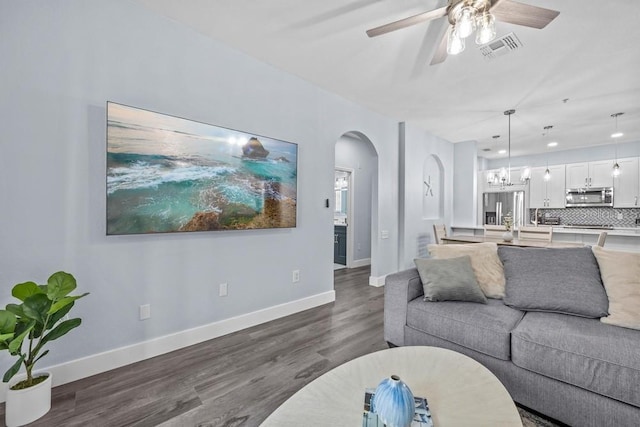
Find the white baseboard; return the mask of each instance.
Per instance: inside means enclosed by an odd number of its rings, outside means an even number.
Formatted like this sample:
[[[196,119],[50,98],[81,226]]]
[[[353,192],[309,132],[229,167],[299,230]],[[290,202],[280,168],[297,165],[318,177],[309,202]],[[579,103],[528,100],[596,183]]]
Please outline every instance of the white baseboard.
[[[362,267],[366,266],[371,265],[371,260],[370,258],[367,258],[363,259],[353,260],[350,268],[355,268]]]
[[[375,276],[370,276],[369,279],[369,284],[370,286],[379,287],[384,286],[386,277],[386,275],[382,275],[384,276],[373,277]]]
[[[51,373],[54,387],[147,359],[257,325],[335,301],[335,290],[323,293],[256,311],[161,337],[63,363],[58,365],[47,367],[38,367],[38,371],[46,371]],[[4,402],[6,398],[6,383],[0,383],[0,402]]]

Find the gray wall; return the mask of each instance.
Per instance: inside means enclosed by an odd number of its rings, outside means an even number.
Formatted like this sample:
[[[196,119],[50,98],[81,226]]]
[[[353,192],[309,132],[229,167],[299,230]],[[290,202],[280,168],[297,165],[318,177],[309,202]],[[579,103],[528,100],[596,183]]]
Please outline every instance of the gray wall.
[[[333,290],[333,212],[323,205],[333,194],[334,146],[339,137],[349,131],[360,131],[372,141],[381,160],[373,230],[390,230],[389,239],[372,241],[372,275],[380,276],[397,270],[397,123],[220,44],[128,0],[0,1],[0,56],[2,60],[0,110],[2,137],[0,141],[0,224],[0,303],[6,303],[11,285],[28,280],[44,282],[50,273],[62,269],[73,273],[78,279],[80,291],[92,293],[73,309],[84,320],[81,328],[54,344],[44,365],[57,364]],[[105,237],[105,104],[107,100],[299,143],[298,227],[294,229]],[[138,305],[151,303],[152,319],[138,321]],[[229,297],[217,297],[218,283],[229,283]],[[300,284],[291,285],[291,270],[300,269]],[[0,366],[9,362],[0,356]]]
[[[464,226],[476,223],[477,211],[477,172],[478,168],[477,153],[477,143],[473,141],[454,143],[454,169],[453,186],[454,190],[453,197],[453,225],[458,226]]]
[[[337,142],[335,148],[335,166],[345,168],[352,169],[353,195],[354,202],[353,211],[354,228],[353,261],[371,258],[371,231],[372,197],[373,182],[377,175],[377,167],[378,159],[374,148],[370,142],[348,136],[342,136]]]
[[[433,223],[443,223],[450,228],[453,214],[453,182],[454,144],[439,138],[430,133],[408,123],[400,125],[400,139],[402,157],[400,161],[401,181],[400,188],[401,198],[404,202],[399,205],[401,228],[399,259],[399,269],[406,269],[414,266],[414,258],[424,256],[427,244],[434,243],[433,234]],[[423,217],[423,198],[425,197],[423,179],[425,160],[432,155],[436,156],[441,163],[443,169],[442,198],[442,217],[436,219]]]

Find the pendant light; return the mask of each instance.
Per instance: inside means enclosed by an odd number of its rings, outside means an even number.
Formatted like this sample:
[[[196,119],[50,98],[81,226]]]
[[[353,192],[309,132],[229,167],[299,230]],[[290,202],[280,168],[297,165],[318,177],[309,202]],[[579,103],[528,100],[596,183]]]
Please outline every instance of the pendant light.
[[[548,164],[548,154],[547,152],[546,161],[546,169],[544,173],[543,179],[548,182],[551,178],[551,176]],[[543,134],[543,136],[549,135],[548,134],[553,127],[552,125],[549,125],[544,127],[545,132]],[[547,144],[547,148],[551,145]]]
[[[620,167],[617,161],[617,139],[623,136],[624,134],[618,131],[618,117],[624,114],[623,112],[618,112],[620,113],[615,113],[611,115],[615,120],[615,132],[611,134],[611,138],[615,139],[614,140],[615,156],[614,166],[613,167],[612,174],[614,178],[619,176],[621,171],[620,172]]]
[[[512,186],[511,177],[511,169],[510,165],[511,155],[511,117],[515,112],[514,108],[509,110],[504,111],[504,115],[508,115],[508,166],[502,179],[502,186]]]

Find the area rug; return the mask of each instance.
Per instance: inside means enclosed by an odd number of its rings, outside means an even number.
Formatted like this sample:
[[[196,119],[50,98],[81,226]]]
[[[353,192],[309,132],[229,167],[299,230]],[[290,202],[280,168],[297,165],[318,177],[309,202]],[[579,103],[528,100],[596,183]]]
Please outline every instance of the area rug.
[[[523,427],[558,427],[563,424],[558,424],[546,419],[531,412],[519,406],[517,406],[518,411],[522,420]]]

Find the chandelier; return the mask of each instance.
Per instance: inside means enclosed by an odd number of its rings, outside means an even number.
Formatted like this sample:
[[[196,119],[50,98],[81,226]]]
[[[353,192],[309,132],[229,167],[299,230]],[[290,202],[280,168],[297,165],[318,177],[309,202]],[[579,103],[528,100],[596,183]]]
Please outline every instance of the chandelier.
[[[465,39],[476,31],[475,42],[480,45],[485,44],[493,40],[496,35],[495,22],[495,18],[489,11],[491,4],[491,0],[451,0],[451,6],[448,11],[448,17],[451,27],[447,40],[447,54],[454,55],[461,53],[465,48]]]

